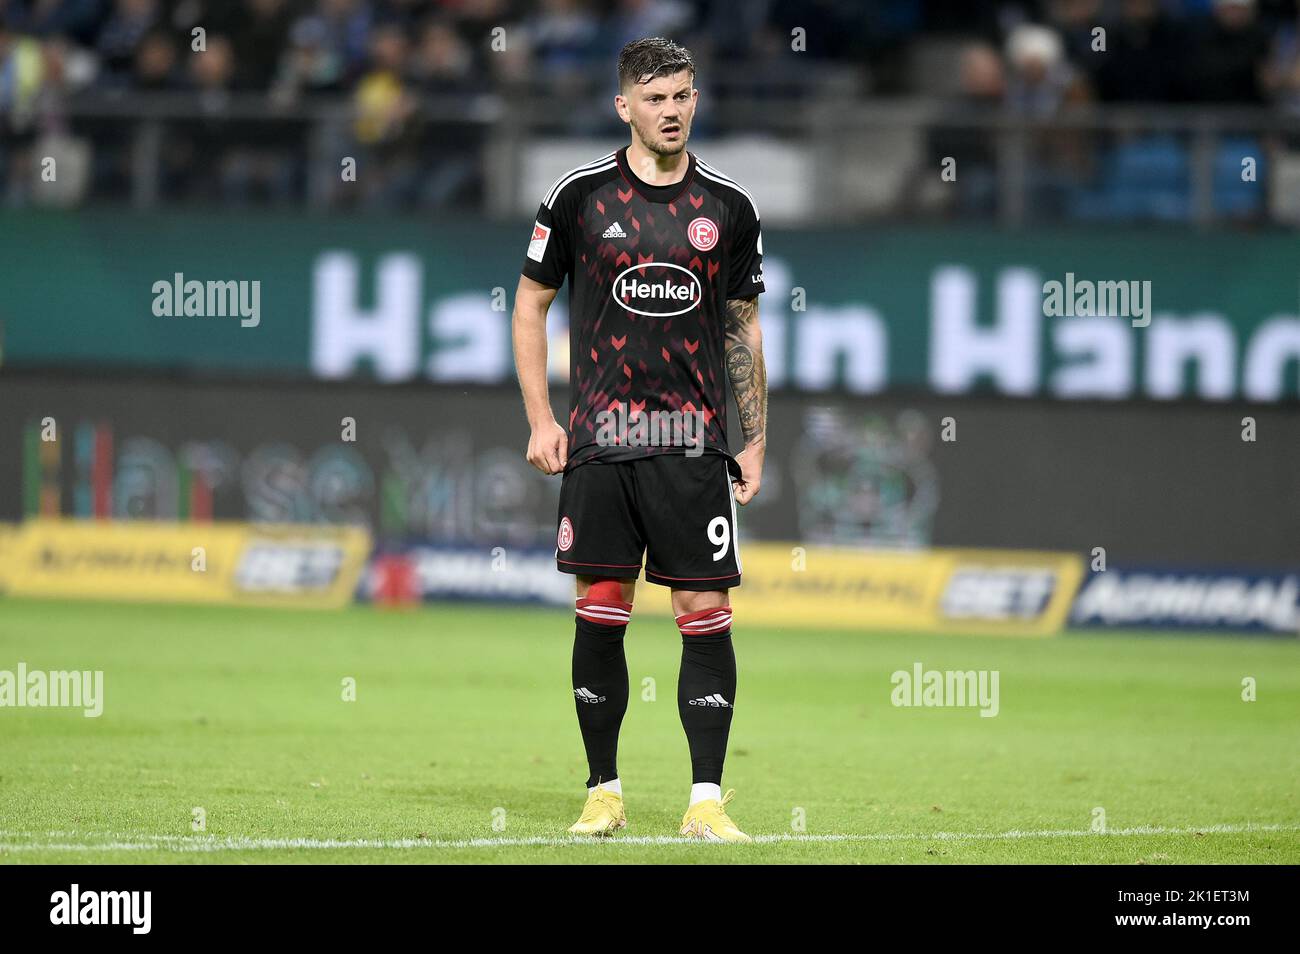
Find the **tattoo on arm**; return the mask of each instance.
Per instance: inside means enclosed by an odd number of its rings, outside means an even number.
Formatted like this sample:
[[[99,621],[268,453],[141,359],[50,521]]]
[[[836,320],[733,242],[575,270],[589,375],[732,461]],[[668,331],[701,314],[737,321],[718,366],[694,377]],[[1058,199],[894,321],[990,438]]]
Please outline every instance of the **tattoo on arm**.
[[[737,402],[742,430],[746,444],[765,437],[767,410],[767,394],[766,371],[762,352],[758,318],[757,297],[729,300],[726,304],[725,335],[725,361],[727,373]]]

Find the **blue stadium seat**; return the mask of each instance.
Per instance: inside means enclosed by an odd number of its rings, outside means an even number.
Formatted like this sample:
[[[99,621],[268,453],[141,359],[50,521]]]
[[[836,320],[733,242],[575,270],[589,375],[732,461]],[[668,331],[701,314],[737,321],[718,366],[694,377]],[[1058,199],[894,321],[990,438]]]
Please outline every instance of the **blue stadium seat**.
[[[1077,191],[1071,201],[1071,213],[1081,219],[1184,221],[1190,215],[1190,165],[1187,150],[1173,136],[1151,136],[1118,144],[1103,159],[1097,188]]]

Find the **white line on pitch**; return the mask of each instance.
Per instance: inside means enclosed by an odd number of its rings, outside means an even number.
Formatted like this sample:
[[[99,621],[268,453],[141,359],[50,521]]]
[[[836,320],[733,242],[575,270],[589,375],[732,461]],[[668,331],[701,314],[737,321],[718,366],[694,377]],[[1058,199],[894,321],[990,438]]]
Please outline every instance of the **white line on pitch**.
[[[109,840],[93,842],[14,842],[0,841],[0,851],[130,851],[209,852],[270,850],[427,849],[455,849],[587,845],[653,845],[698,844],[696,840],[673,836],[625,836],[602,839],[544,836],[521,838],[482,838],[447,840],[425,839],[342,839],[221,837],[210,835],[122,835],[104,835]],[[802,835],[790,834],[754,836],[756,844],[802,843],[938,841],[992,841],[1036,839],[1125,837],[1160,835],[1205,835],[1300,831],[1300,825],[1262,824],[1247,823],[1181,827],[1141,826],[1098,832],[1087,830],[1040,830],[1036,831],[899,833]],[[33,837],[32,833],[0,831],[0,838]],[[52,832],[48,836],[58,837],[76,833]]]

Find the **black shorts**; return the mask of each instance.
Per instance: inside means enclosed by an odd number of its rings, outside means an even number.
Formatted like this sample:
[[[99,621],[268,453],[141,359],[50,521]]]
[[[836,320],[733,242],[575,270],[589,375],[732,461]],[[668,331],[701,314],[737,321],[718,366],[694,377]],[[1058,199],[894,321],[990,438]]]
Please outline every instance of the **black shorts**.
[[[560,495],[556,557],[558,570],[573,574],[636,579],[642,567],[642,555],[646,552],[645,577],[650,582],[682,590],[709,591],[740,586],[741,566],[737,548],[737,522],[729,460],[721,455],[707,453],[692,457],[681,454],[661,454],[620,462],[590,461],[564,474]]]

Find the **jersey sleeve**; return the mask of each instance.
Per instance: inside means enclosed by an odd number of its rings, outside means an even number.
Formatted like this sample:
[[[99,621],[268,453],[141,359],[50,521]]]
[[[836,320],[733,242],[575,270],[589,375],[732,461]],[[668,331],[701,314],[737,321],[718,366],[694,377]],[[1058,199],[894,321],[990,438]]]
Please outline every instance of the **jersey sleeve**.
[[[523,275],[544,285],[559,288],[573,268],[573,235],[568,196],[561,194],[549,208],[544,202],[538,209],[522,270]]]
[[[761,229],[757,211],[752,203],[746,200],[739,202],[735,236],[732,243],[731,258],[727,295],[728,300],[752,297],[765,292],[762,271],[762,246]]]

